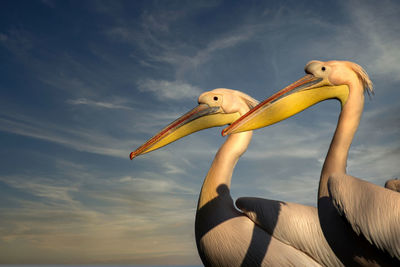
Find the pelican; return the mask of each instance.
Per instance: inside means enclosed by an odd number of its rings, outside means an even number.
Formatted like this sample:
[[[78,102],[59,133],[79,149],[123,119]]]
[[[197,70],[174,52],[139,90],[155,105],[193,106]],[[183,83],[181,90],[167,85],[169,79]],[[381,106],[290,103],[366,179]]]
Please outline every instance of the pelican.
[[[385,188],[387,188],[394,191],[399,192],[400,192],[400,180],[396,179],[389,179],[391,180],[387,180],[385,184]]]
[[[196,242],[199,254],[205,266],[342,266],[324,238],[319,222],[316,208],[293,203],[255,198],[241,198],[237,200],[236,205],[245,210],[245,214],[236,209],[230,194],[231,179],[234,168],[241,155],[246,151],[252,136],[252,131],[230,135],[219,149],[205,178],[199,197],[196,214],[195,227]],[[159,148],[187,135],[202,129],[230,124],[258,104],[258,101],[239,91],[220,88],[201,94],[198,100],[198,106],[170,124],[129,155],[132,158]],[[248,202],[253,204],[253,209],[245,209]]]
[[[340,260],[347,266],[357,265],[362,266],[399,266],[400,256],[400,197],[398,193],[346,174],[346,168],[348,153],[352,140],[358,127],[364,104],[364,91],[372,92],[372,83],[363,68],[354,63],[346,61],[311,61],[305,67],[306,76],[268,98],[223,130],[223,135],[256,129],[273,124],[296,114],[310,106],[327,99],[339,99],[342,107],[337,126],[326,157],[321,173],[318,194],[318,213],[321,227],[328,243]]]

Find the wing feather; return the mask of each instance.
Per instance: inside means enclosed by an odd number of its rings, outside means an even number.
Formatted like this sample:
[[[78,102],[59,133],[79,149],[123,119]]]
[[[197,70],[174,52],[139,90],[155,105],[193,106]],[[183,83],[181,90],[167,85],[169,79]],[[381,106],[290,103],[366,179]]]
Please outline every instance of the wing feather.
[[[254,222],[275,238],[307,254],[322,265],[329,266],[344,266],[331,249],[324,237],[319,222],[317,209],[314,207],[291,203],[252,197],[245,197],[237,199],[236,204],[239,209]]]
[[[399,193],[351,176],[346,175],[346,177],[341,177],[337,176],[328,178],[328,189],[334,205],[340,214],[349,222],[353,229],[358,235],[362,234],[370,243],[400,260],[400,195]]]

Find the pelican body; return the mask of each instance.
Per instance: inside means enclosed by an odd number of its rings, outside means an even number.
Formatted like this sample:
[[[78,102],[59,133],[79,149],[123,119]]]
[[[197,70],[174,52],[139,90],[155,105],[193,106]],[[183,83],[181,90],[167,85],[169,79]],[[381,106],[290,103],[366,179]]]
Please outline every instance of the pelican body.
[[[239,198],[236,202],[237,207],[243,211],[236,209],[230,194],[231,180],[234,168],[241,155],[246,151],[252,136],[252,131],[230,135],[218,151],[204,180],[199,197],[196,214],[195,225],[196,242],[199,254],[205,266],[343,266],[330,248],[323,234],[319,224],[317,209],[313,207],[279,201],[255,198]],[[137,156],[159,148],[187,135],[205,128],[220,126],[232,123],[258,104],[256,100],[245,94],[238,91],[227,89],[217,89],[203,93],[198,100],[199,105],[166,127],[131,154],[131,159]]]
[[[327,99],[338,99],[341,103],[342,108],[336,129],[327,154],[321,173],[318,194],[318,213],[321,227],[324,235],[330,246],[341,261],[347,266],[400,266],[400,194],[394,191],[383,188],[347,174],[346,169],[348,153],[352,141],[360,121],[364,103],[364,90],[372,94],[372,83],[364,70],[357,64],[346,61],[311,61],[305,66],[306,76],[268,98],[223,130],[223,135],[252,130],[273,124],[296,114],[310,106]]]

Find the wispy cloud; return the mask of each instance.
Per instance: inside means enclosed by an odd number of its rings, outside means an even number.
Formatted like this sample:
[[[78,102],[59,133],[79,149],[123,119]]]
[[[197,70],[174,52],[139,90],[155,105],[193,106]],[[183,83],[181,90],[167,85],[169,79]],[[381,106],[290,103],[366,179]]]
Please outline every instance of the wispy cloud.
[[[2,33],[0,33],[0,42],[5,42],[8,38],[6,34]]]
[[[192,99],[200,95],[201,90],[196,87],[186,83],[176,81],[154,80],[149,79],[139,82],[139,89],[144,92],[150,92],[154,94],[158,99],[163,100],[167,99],[168,100],[177,100],[188,99],[186,98]]]
[[[132,110],[132,108],[128,106],[124,105],[120,103],[122,101],[112,102],[106,102],[90,100],[86,98],[80,98],[76,99],[70,99],[66,102],[72,105],[83,105],[100,108],[113,109],[117,109]]]
[[[250,25],[246,25],[239,29],[237,29],[233,32],[226,34],[226,36],[222,36],[218,39],[212,40],[204,49],[200,49],[194,57],[190,58],[190,62],[194,68],[210,60],[213,54],[225,49],[231,48],[243,42],[250,40],[256,32],[256,27]]]
[[[54,1],[50,0],[41,0],[42,3],[47,6],[51,8],[55,8],[55,4]]]
[[[203,40],[199,43],[181,39],[181,36],[175,36],[176,32],[170,30],[173,24],[178,22],[183,21],[187,18],[187,9],[193,9],[193,6],[187,6],[180,10],[156,9],[149,12],[145,12],[141,17],[141,22],[140,27],[132,27],[129,21],[117,20],[116,25],[109,28],[104,31],[111,40],[130,44],[142,52],[139,56],[132,52],[131,57],[137,59],[142,66],[150,67],[156,69],[164,68],[173,73],[174,77],[172,83],[179,83],[188,79],[188,73],[195,71],[202,66],[212,60],[214,56],[223,51],[233,48],[242,43],[250,40],[262,27],[251,24],[244,24],[240,28],[235,27],[230,31],[221,33],[215,37]],[[211,5],[199,4],[196,8],[209,8]],[[168,39],[166,35],[172,35]]]
[[[18,205],[12,208],[6,207],[0,207],[0,211],[4,218],[0,222],[0,244],[10,247],[19,246],[19,253],[10,252],[3,262],[11,262],[20,260],[41,263],[51,263],[55,255],[58,262],[69,263],[84,263],[97,262],[107,263],[124,262],[139,263],[143,255],[152,255],[156,257],[164,258],[173,255],[186,255],[194,252],[194,241],[191,234],[186,233],[191,232],[193,224],[194,204],[186,199],[186,194],[192,194],[192,190],[174,182],[136,178],[125,176],[118,178],[104,179],[90,175],[85,178],[85,183],[72,185],[65,181],[44,178],[33,176],[12,176],[0,177],[0,181],[23,192],[27,198],[13,198],[8,200],[14,202]],[[51,250],[53,256],[44,256],[39,252],[40,257],[35,257],[34,251]],[[30,195],[41,198],[39,201],[30,199]],[[64,254],[74,254],[73,261]],[[82,250],[82,244],[86,244],[86,249]],[[85,171],[79,166],[79,172]]]
[[[21,59],[23,59],[23,57],[27,55],[27,54],[34,46],[35,41],[35,37],[29,32],[22,29],[13,28],[11,29],[10,29],[6,32],[1,32],[0,35],[0,45],[2,45]]]
[[[73,205],[77,203],[70,194],[72,192],[77,192],[79,187],[72,185],[53,184],[55,183],[53,179],[40,178],[36,178],[32,176],[8,176],[4,177],[0,176],[0,181],[5,183],[12,187],[19,189],[28,193],[35,196],[43,198],[47,201],[51,203],[55,201],[59,201],[69,205]]]
[[[373,74],[383,75],[392,79],[400,80],[400,67],[398,63],[400,60],[400,52],[398,48],[400,43],[400,36],[397,34],[400,30],[399,20],[397,15],[400,8],[400,4],[396,1],[387,0],[378,5],[373,1],[360,2],[358,1],[351,1],[347,2],[348,11],[353,22],[353,27],[365,37],[364,46],[363,55],[368,58],[364,60],[369,69],[373,70]]]
[[[400,144],[397,142],[392,142],[386,145],[360,145],[355,147],[350,150],[348,163],[349,169],[352,173],[356,174],[356,176],[379,185],[383,186],[386,180],[391,179],[400,175],[400,168],[398,164],[400,157]]]
[[[257,182],[258,189],[264,191],[263,197],[265,198],[298,203],[312,206],[316,206],[317,194],[320,171],[316,169],[309,169],[305,168],[303,169],[299,169],[296,171],[297,173],[290,176],[284,177],[273,177],[274,173],[273,172]]]
[[[16,210],[0,209],[5,218],[0,224],[7,225],[8,232],[1,231],[0,245],[10,248],[18,247],[18,250],[9,251],[7,257],[2,257],[2,263],[12,262],[51,263],[55,260],[64,264],[104,263],[140,263],[141,258],[149,257],[160,258],[168,261],[168,257],[180,258],[184,255],[191,255],[191,259],[185,263],[193,262],[193,258],[196,258],[195,245],[191,236],[183,233],[192,229],[193,223],[191,218],[184,218],[178,213],[166,213],[150,218],[145,218],[136,214],[104,214],[100,212],[85,210],[62,210],[49,206],[31,206]],[[179,224],[175,221],[169,220],[175,216],[181,220]],[[43,250],[52,252],[46,255],[41,254]],[[165,219],[159,222],[160,215]]]
[[[267,160],[273,158],[296,158],[300,159],[317,158],[320,156],[324,144],[328,143],[326,139],[330,139],[331,134],[328,130],[334,131],[334,125],[325,122],[324,125],[319,125],[320,130],[316,131],[312,128],[300,125],[295,122],[278,125],[266,133],[261,131],[255,133],[254,149],[245,154],[245,157],[254,160]]]
[[[121,148],[128,147],[127,143],[124,144],[123,140],[118,139],[85,129],[71,129],[68,127],[46,122],[39,121],[35,118],[19,115],[12,115],[11,119],[9,116],[0,118],[0,130],[6,132],[39,139],[59,144],[69,147],[76,150],[105,155],[116,157],[127,157],[127,151]]]
[[[185,186],[180,185],[173,181],[164,179],[163,180],[153,179],[136,178],[131,176],[125,176],[119,179],[121,183],[133,185],[135,189],[139,192],[168,193],[178,193],[176,192],[185,193],[189,193],[194,194],[198,192],[192,189]]]

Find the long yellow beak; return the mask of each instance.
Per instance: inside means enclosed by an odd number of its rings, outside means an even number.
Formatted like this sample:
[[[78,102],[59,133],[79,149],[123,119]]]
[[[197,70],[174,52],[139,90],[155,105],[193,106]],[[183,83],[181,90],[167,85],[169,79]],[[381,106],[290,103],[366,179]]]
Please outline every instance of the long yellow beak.
[[[309,74],[266,99],[245,114],[222,131],[222,135],[225,136],[229,134],[252,130],[268,126],[288,118],[319,102],[328,99],[340,99],[342,106],[346,103],[349,93],[349,89],[347,85],[332,86],[326,79],[319,78]]]
[[[199,105],[176,120],[167,126],[141,146],[134,151],[130,153],[130,158],[131,160],[139,155],[144,154],[164,146],[190,134],[203,129],[225,125],[231,123],[240,117],[239,112],[228,114],[224,113],[222,109],[216,106],[212,107],[206,104],[199,104]]]

